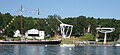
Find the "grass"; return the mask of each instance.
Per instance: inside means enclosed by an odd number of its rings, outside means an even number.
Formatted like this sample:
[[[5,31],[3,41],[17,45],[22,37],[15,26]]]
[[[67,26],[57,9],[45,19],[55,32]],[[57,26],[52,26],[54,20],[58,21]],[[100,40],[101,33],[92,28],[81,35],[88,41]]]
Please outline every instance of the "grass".
[[[61,44],[73,44],[74,41],[73,38],[63,38]]]
[[[95,40],[94,36],[92,34],[89,33],[85,34],[85,35],[80,37],[80,39],[84,41]]]
[[[62,38],[62,40],[61,44],[73,44],[77,41],[84,41],[95,40],[93,35],[89,33],[88,33],[83,36],[77,37],[71,36],[71,38]],[[60,39],[60,38],[53,36],[55,37],[48,38],[48,40]]]

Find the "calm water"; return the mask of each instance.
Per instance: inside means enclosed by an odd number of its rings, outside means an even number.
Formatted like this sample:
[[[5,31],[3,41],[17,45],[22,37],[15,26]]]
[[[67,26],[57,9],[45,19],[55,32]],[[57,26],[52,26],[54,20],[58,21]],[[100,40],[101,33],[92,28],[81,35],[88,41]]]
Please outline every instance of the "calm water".
[[[0,45],[0,55],[120,55],[120,47],[102,47],[88,46],[84,47],[86,46],[69,47],[65,47],[55,46],[54,45],[50,46],[38,45]]]

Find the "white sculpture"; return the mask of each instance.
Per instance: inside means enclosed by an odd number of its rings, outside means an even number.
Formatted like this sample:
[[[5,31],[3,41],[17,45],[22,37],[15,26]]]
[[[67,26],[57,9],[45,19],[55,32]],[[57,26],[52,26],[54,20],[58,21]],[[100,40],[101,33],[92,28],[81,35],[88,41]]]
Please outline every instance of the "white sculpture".
[[[60,28],[61,34],[63,38],[70,38],[72,32],[73,26],[74,25],[65,24],[61,22],[58,18],[56,18],[61,24],[60,23]],[[67,29],[66,30],[66,28],[67,28]]]
[[[104,44],[106,44],[106,41],[107,33],[110,33],[114,31],[116,29],[114,28],[96,28],[97,31],[105,34],[104,39]]]
[[[74,25],[62,24],[64,23],[60,24],[61,33],[64,39],[65,38],[70,38],[72,32],[73,26]],[[66,33],[65,30],[66,26],[67,28]],[[69,28],[70,28],[71,29],[69,29]],[[70,30],[70,33],[69,31]],[[69,33],[68,34],[68,32],[69,32]]]

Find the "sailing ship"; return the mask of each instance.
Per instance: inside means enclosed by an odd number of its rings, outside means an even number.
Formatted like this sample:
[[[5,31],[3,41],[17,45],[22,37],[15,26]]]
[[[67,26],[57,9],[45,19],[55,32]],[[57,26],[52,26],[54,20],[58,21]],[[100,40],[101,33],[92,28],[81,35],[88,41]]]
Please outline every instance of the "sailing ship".
[[[61,39],[58,39],[58,40],[44,40],[43,39],[41,40],[41,39],[38,39],[38,40],[19,40],[19,41],[4,41],[2,40],[0,41],[0,44],[55,44],[55,45],[60,44],[62,40]],[[21,36],[21,38],[24,38],[22,30],[23,28],[22,27],[23,25],[22,25],[22,17],[21,17],[21,35],[20,36]],[[39,30],[40,30],[40,27],[39,27],[39,18],[38,18],[38,32],[37,32],[38,37],[37,38],[40,37],[40,31]],[[20,10],[22,14],[23,9],[21,5],[21,9]],[[38,9],[38,17],[40,12],[39,12],[39,9]],[[18,34],[20,33],[18,32]],[[22,16],[22,15],[21,15]],[[16,36],[16,35],[15,35]]]

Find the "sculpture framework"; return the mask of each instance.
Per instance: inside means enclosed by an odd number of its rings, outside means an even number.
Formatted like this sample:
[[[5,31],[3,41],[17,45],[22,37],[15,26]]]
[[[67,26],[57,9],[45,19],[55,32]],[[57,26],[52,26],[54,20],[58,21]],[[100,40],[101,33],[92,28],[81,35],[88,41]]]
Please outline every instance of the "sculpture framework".
[[[61,23],[60,26],[61,34],[63,38],[70,38],[73,28],[73,25],[65,24],[61,22],[57,17],[56,19]],[[67,29],[66,30],[66,28],[67,28]]]
[[[105,34],[104,37],[104,44],[106,44],[107,33],[111,33],[111,32],[115,31],[115,28],[96,28],[97,31]]]
[[[72,25],[64,24],[62,23],[62,24],[60,24],[61,34],[62,34],[63,38],[70,38],[72,32],[73,26]],[[67,29],[65,33],[65,29],[67,27]],[[68,36],[68,32],[70,30],[70,32]],[[70,28],[70,29],[69,29]]]

